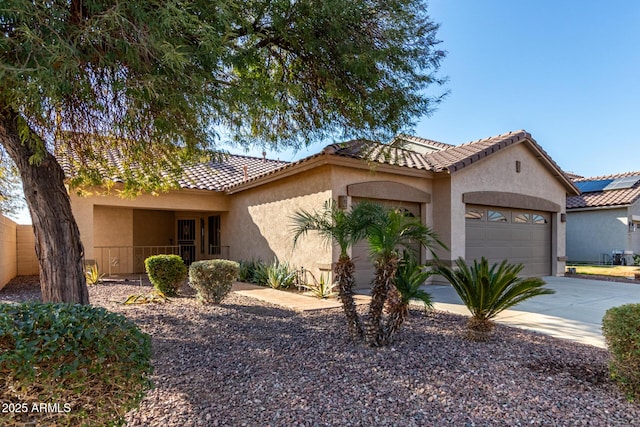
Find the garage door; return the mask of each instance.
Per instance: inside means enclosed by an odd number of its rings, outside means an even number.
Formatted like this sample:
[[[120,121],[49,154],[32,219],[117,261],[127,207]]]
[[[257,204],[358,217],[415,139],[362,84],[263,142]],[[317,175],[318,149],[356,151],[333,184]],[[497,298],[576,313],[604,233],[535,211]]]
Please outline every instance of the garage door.
[[[506,258],[511,263],[521,263],[525,266],[520,275],[525,276],[546,276],[551,274],[551,216],[548,212],[512,209],[497,207],[467,205],[465,218],[466,224],[466,261],[471,262],[484,256],[492,263],[501,262]]]
[[[369,287],[375,272],[373,263],[369,256],[369,245],[365,240],[352,247],[352,256],[356,269],[355,274],[356,288],[360,289]],[[420,204],[418,203],[384,200],[367,199],[374,202],[384,204],[382,205],[405,210],[410,215],[420,218]],[[352,203],[356,204],[363,199],[353,197]]]

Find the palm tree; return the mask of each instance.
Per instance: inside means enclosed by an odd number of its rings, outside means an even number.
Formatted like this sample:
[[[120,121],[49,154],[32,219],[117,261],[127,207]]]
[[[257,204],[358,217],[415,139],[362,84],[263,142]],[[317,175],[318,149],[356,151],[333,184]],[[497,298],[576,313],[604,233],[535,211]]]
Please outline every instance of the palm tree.
[[[480,261],[474,260],[473,266],[469,267],[463,259],[459,258],[456,262],[457,269],[440,264],[435,271],[449,281],[471,313],[472,316],[467,325],[467,335],[469,339],[477,341],[487,341],[494,326],[492,319],[502,311],[535,296],[555,293],[553,289],[543,288],[545,282],[539,278],[523,278],[517,276],[523,268],[523,264],[509,264],[507,260],[489,267],[488,260],[482,257]]]
[[[348,253],[348,249],[354,244],[364,238],[367,222],[369,216],[361,213],[359,217],[355,217],[352,210],[341,210],[333,200],[328,200],[321,211],[308,212],[304,210],[298,211],[292,215],[294,239],[294,248],[300,238],[310,231],[317,231],[322,238],[329,242],[333,242],[340,247],[340,256],[334,268],[335,280],[338,285],[338,293],[348,322],[349,332],[354,339],[360,339],[363,335],[362,324],[358,315],[354,299],[355,277],[354,279],[355,265]]]
[[[386,344],[390,342],[393,336],[399,329],[409,315],[409,304],[411,300],[417,300],[422,301],[426,309],[433,308],[431,295],[427,292],[420,288],[433,273],[433,270],[425,270],[423,265],[419,264],[415,257],[410,254],[410,252],[405,251],[397,271],[394,282],[395,288],[391,288],[388,295],[385,308],[388,314],[387,324],[384,329],[383,342]]]
[[[397,290],[394,283],[400,258],[400,250],[415,251],[415,244],[426,247],[435,256],[433,249],[435,244],[445,247],[430,228],[422,224],[419,218],[413,217],[398,209],[390,209],[378,204],[370,202],[361,202],[352,210],[352,215],[357,218],[367,218],[368,226],[366,230],[372,259],[374,260],[375,274],[372,284],[371,300],[365,333],[365,339],[368,344],[375,347],[387,344],[390,338],[386,338],[382,321],[383,308],[390,292],[392,296],[396,295]]]

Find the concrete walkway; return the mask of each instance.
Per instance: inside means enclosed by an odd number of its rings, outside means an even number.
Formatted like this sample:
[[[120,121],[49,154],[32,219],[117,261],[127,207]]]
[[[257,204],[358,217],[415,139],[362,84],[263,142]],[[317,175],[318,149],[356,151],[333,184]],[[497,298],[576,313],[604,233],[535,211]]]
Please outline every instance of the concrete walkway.
[[[556,293],[552,295],[542,295],[523,302],[515,307],[500,314],[495,321],[512,326],[528,329],[561,338],[605,348],[605,344],[601,329],[601,321],[607,309],[629,303],[640,303],[640,285],[632,283],[611,282],[565,277],[545,277],[546,287],[554,289]],[[470,314],[450,285],[427,285],[423,288],[432,295],[436,309],[467,315]]]
[[[297,294],[292,292],[288,292],[257,285],[240,282],[235,282],[232,287],[232,292],[293,310],[302,312],[325,309],[341,308],[342,306],[337,298],[320,299],[310,295]],[[365,304],[369,302],[370,298],[364,295],[355,295],[354,298],[357,304]]]
[[[607,309],[629,303],[640,303],[640,285],[632,283],[609,282],[565,277],[545,277],[546,286],[555,290],[556,294],[539,296],[523,302],[512,309],[504,311],[496,318],[497,322],[550,335],[560,338],[600,347],[606,347],[601,330],[601,321]],[[276,290],[251,284],[235,282],[231,291],[300,312],[315,310],[340,308],[341,304],[336,298],[320,299],[310,296]],[[452,287],[448,285],[427,285],[423,288],[432,295],[435,309],[465,315],[471,315]],[[367,304],[371,298],[366,295],[355,295],[356,304]]]

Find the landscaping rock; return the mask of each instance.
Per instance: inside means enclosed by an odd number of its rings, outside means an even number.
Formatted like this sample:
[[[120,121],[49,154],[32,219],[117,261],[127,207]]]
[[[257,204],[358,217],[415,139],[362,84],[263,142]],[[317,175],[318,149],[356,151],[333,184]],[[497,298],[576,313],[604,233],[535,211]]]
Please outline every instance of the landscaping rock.
[[[413,311],[392,346],[374,349],[350,342],[342,310],[336,309],[301,314],[233,293],[219,306],[202,305],[191,295],[174,298],[170,303],[127,306],[120,304],[128,295],[151,292],[151,286],[112,283],[90,287],[90,302],[124,314],[153,337],[155,388],[146,395],[139,408],[126,415],[128,426],[508,426],[527,425],[550,426],[633,426],[640,417],[640,406],[627,401],[608,378],[606,350],[500,325],[496,325],[493,340],[484,344],[463,339],[467,317],[441,312]],[[0,291],[0,302],[39,297],[38,285],[12,284]]]

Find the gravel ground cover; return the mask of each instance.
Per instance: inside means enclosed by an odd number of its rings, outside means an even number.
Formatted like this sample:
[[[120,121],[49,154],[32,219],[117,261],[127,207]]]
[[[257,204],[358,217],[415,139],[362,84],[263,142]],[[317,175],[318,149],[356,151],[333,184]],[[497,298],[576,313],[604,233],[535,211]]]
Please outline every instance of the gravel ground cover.
[[[640,420],[640,406],[627,401],[607,376],[607,351],[498,324],[494,340],[488,343],[473,343],[461,338],[466,318],[448,313],[414,311],[390,348],[373,349],[354,344],[348,339],[341,309],[301,314],[232,293],[220,306],[203,306],[189,293],[166,304],[127,306],[120,304],[128,295],[150,292],[152,287],[126,283],[110,283],[89,288],[92,303],[124,314],[152,336],[154,348],[155,385],[138,408],[127,415],[127,426],[563,426],[633,426]],[[20,278],[0,291],[0,302],[39,299],[39,292],[31,279]]]

